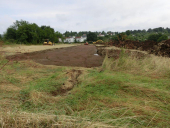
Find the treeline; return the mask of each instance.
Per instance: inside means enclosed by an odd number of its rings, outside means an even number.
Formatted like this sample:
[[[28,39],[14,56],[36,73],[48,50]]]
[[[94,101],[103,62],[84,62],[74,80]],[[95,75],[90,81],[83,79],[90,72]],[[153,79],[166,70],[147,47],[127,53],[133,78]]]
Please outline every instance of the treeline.
[[[75,36],[82,36],[84,34],[88,35],[90,33],[95,33],[97,35],[101,34],[105,36],[104,37],[100,37],[99,35],[98,39],[100,39],[104,41],[108,41],[110,39],[115,39],[119,36],[116,36],[122,34],[126,35],[126,39],[132,40],[135,41],[141,41],[152,40],[156,42],[158,42],[162,40],[168,39],[168,37],[170,34],[170,28],[166,28],[160,27],[159,28],[155,28],[153,29],[149,28],[148,30],[142,29],[144,30],[128,30],[124,32],[120,32],[106,31],[108,32],[102,31],[94,32],[88,31],[76,32],[70,31],[72,32],[67,31],[64,33],[62,34],[66,36],[64,37]]]
[[[3,40],[13,43],[32,44],[42,44],[43,40],[44,39],[48,39],[51,41],[56,43],[59,42],[59,38],[61,38],[63,41],[65,37],[77,36],[81,36],[85,34],[86,34],[87,37],[90,37],[89,41],[90,40],[96,41],[97,40],[102,40],[105,42],[107,42],[111,40],[118,40],[118,38],[123,37],[123,39],[137,41],[142,42],[147,40],[151,40],[157,42],[168,39],[168,36],[170,36],[170,28],[165,28],[161,27],[152,29],[150,27],[148,30],[142,29],[144,30],[128,30],[124,32],[119,33],[121,32],[106,31],[108,32],[102,31],[95,31],[97,32],[85,31],[76,32],[70,31],[71,32],[67,31],[65,33],[61,34],[61,33],[57,31],[55,33],[55,30],[49,26],[40,26],[40,27],[35,23],[30,23],[26,21],[20,20],[22,21],[17,21],[13,23],[14,24],[10,26],[3,35],[4,36],[0,35],[0,41],[3,37]],[[100,34],[103,36],[96,36]],[[89,36],[92,32],[93,34]],[[94,40],[93,38],[90,38],[94,36]]]
[[[152,40],[156,42],[162,41],[161,40],[161,39],[158,38],[162,38],[162,40],[165,39],[168,39],[168,37],[170,34],[170,28],[166,27],[168,28],[158,27],[158,28],[154,28],[154,29],[149,28],[148,30],[142,29],[144,30],[135,30],[131,31],[133,30],[128,30],[125,32],[124,32],[130,40],[137,41],[141,41]]]
[[[129,30],[125,31],[126,35],[135,34],[133,35],[138,34],[146,34],[159,33],[163,33],[167,34],[168,32],[170,35],[170,28],[166,27],[168,28],[159,27],[157,28],[152,29],[150,28],[147,30],[143,29],[143,30],[138,29],[140,30]],[[82,36],[81,35],[90,33],[92,31],[83,31],[77,32],[69,31],[71,32],[67,31],[64,33],[63,33],[66,37],[78,35]],[[95,33],[97,35],[101,34],[105,35],[109,35],[113,34],[111,35],[115,34],[115,35],[123,32],[119,32],[115,31],[116,32],[110,31],[106,31],[108,32],[102,31],[95,31],[97,32],[92,32]]]
[[[53,31],[55,30],[49,26],[45,26],[45,25],[40,27],[36,24],[34,23],[30,23],[26,21],[20,20],[22,21],[17,21],[13,23],[14,24],[10,26],[4,34],[3,36],[4,40],[8,40],[10,42],[14,43],[31,44],[41,44],[43,41],[43,39],[48,39],[53,42],[55,42],[57,43],[59,38],[63,38],[62,34],[57,31],[58,32]]]
[[[77,36],[81,36],[85,34],[87,35],[87,34],[91,33],[95,33],[97,35],[101,34],[105,35],[109,34],[113,33],[111,34],[116,33],[116,34],[119,32],[114,32],[108,31],[107,33],[103,31],[102,32],[98,31],[93,32],[89,31],[83,31],[77,32],[69,31],[71,32],[67,31],[64,33],[62,34],[66,36],[64,37]]]

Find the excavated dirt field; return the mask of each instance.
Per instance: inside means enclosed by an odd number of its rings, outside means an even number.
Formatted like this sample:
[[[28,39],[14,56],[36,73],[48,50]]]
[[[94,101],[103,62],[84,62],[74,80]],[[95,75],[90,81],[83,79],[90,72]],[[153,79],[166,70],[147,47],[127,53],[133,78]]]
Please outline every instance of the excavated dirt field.
[[[81,46],[76,46],[64,48],[54,49],[42,51],[35,52],[29,53],[20,54],[11,56],[8,56],[7,59],[15,61],[26,60],[28,60],[29,59],[41,64],[48,65],[66,66],[84,67],[90,68],[91,67],[96,67],[101,66],[103,61],[104,57],[93,55],[97,53],[97,50],[95,46],[93,45],[79,45]]]

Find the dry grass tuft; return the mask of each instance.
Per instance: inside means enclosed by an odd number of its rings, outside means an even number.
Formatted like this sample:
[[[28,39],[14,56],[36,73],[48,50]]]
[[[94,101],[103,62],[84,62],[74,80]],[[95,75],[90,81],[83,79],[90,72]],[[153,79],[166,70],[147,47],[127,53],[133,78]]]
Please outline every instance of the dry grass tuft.
[[[53,115],[41,114],[37,114],[22,112],[15,112],[7,111],[9,112],[0,113],[0,126],[4,128],[21,128],[25,127],[40,128],[48,127],[53,128],[74,128],[80,127],[89,128],[113,128],[115,127],[111,126],[101,123],[98,123],[90,122],[88,118],[83,118],[70,116],[62,115]]]
[[[128,56],[123,52],[125,51],[121,51],[122,53],[118,59],[114,60],[107,57],[107,54],[106,56],[103,63],[102,67],[105,69],[110,70],[123,71],[127,71],[131,73],[145,75],[157,75],[159,77],[169,77],[170,73],[170,58],[165,57],[161,57],[153,55],[147,56],[143,58],[139,58],[132,56]]]
[[[0,90],[3,91],[7,92],[16,91],[20,91],[22,89],[14,85],[10,84],[7,84],[3,85],[5,84],[0,84]]]
[[[55,97],[50,95],[50,94],[44,92],[40,92],[33,90],[35,91],[31,91],[30,94],[30,99],[35,105],[39,104],[50,103],[55,103],[62,99],[62,97],[60,96]]]
[[[50,123],[55,121],[55,115],[50,115],[36,114],[21,112],[16,112],[18,113],[14,112],[14,113],[10,111],[7,112],[1,113],[0,114],[0,126],[4,128],[18,128],[31,127],[38,128],[47,127],[51,127],[52,125],[52,123]]]

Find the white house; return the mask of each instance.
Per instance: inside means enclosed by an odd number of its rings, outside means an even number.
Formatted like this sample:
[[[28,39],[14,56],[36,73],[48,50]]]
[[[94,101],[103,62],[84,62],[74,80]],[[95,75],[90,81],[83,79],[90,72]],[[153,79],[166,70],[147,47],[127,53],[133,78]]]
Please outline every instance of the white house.
[[[72,43],[76,41],[75,40],[78,42],[83,42],[88,39],[87,38],[86,36],[77,37],[73,36],[74,37],[69,37],[65,38],[64,42]]]
[[[61,41],[62,43],[62,39],[61,38],[58,39],[60,43]]]
[[[63,41],[66,42],[71,43],[75,41],[75,38],[71,37],[65,37],[67,38]]]
[[[100,34],[99,33],[98,37],[104,37],[106,35]]]
[[[76,41],[79,42],[83,42],[88,39],[87,38],[86,36],[82,36],[80,37],[76,37]]]
[[[79,42],[83,42],[84,41],[82,37],[76,37],[76,41]]]

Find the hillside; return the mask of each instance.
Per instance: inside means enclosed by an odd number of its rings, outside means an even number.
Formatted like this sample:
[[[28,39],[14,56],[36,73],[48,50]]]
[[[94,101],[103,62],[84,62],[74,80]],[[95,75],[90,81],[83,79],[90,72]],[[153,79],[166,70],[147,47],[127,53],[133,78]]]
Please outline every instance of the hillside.
[[[170,121],[170,59],[165,57],[159,57],[152,55],[148,55],[140,57],[128,55],[124,49],[119,49],[119,56],[115,58],[111,57],[107,53],[102,65],[103,66],[90,68],[80,67],[71,67],[42,65],[31,60],[14,61],[9,61],[1,55],[0,60],[0,111],[0,127],[12,128],[17,127],[21,128],[24,127],[43,127],[64,128],[62,127],[71,128],[79,127],[92,128],[100,127],[98,128],[127,127],[170,127]]]

